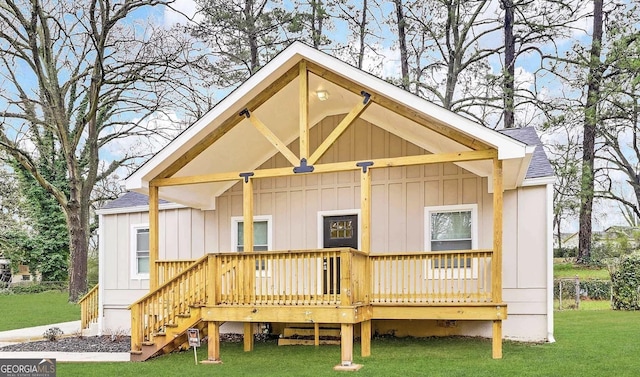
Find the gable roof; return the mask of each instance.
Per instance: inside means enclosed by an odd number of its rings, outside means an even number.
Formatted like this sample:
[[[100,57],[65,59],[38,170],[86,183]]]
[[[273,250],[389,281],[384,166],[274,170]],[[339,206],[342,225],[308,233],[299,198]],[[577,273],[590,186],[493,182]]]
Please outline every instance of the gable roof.
[[[536,147],[532,157],[526,174],[526,178],[529,179],[547,177],[552,177],[554,173],[553,169],[548,159],[541,141],[534,127],[526,127],[522,128],[503,129],[498,131],[528,145]]]
[[[126,179],[125,184],[128,190],[147,193],[149,182],[182,161],[170,176],[181,177],[237,171],[252,171],[278,152],[266,138],[254,129],[249,120],[238,115],[246,107],[261,120],[285,145],[292,142],[299,136],[299,91],[298,64],[304,61],[309,68],[309,93],[322,89],[330,93],[329,100],[321,101],[309,94],[309,110],[308,123],[311,127],[327,116],[348,113],[362,98],[360,91],[370,93],[375,100],[359,117],[432,153],[444,153],[468,151],[470,145],[478,144],[497,149],[499,159],[503,160],[504,184],[505,190],[519,186],[525,177],[534,148],[438,106],[324,53],[296,41],[283,51]],[[159,193],[160,197],[195,208],[210,209],[215,207],[215,198],[225,192],[234,183],[217,182],[185,186],[161,187]],[[492,161],[476,161],[457,164],[478,176],[489,177],[492,173]],[[449,137],[452,133],[459,135],[458,139]]]

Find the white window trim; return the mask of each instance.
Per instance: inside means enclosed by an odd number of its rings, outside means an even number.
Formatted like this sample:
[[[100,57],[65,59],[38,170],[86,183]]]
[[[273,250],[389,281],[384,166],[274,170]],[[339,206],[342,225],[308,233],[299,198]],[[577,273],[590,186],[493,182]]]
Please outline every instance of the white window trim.
[[[324,217],[356,215],[358,220],[357,222],[358,238],[358,250],[361,250],[361,227],[361,209],[347,209],[343,210],[317,211],[317,226],[318,248],[320,249],[324,248],[324,231],[323,227],[324,221]]]
[[[149,273],[138,273],[137,256],[137,229],[149,229],[149,224],[131,224],[130,246],[131,266],[131,280],[149,280]],[[149,269],[154,268],[150,263]]]
[[[471,249],[474,250],[478,249],[478,204],[461,204],[459,205],[429,206],[424,208],[424,217],[425,235],[424,239],[426,251],[431,251],[431,213],[437,213],[448,212],[471,211],[471,238],[472,244]],[[467,276],[477,280],[478,274],[478,263],[476,259],[472,259],[471,267],[467,268],[460,268],[448,267],[432,269],[430,259],[425,265],[426,273],[423,275],[428,279],[457,279]]]
[[[232,251],[238,252],[238,223],[244,223],[244,216],[232,216],[231,219],[231,233]],[[273,240],[272,223],[273,223],[271,215],[257,215],[253,217],[253,222],[267,221],[267,250],[269,251],[273,250],[272,247]],[[266,277],[270,276],[271,267],[269,262],[265,270],[256,271],[256,277]]]

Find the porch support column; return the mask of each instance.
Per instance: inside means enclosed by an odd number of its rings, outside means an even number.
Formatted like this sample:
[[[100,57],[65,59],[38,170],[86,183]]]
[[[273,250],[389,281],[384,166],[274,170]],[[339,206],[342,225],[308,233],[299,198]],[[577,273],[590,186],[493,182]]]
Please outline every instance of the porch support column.
[[[503,170],[502,161],[494,157],[493,162],[493,244],[492,271],[492,301],[497,304],[502,304],[502,250],[503,228]],[[502,320],[493,320],[492,343],[492,358],[497,359],[502,358]]]
[[[247,352],[253,351],[254,347],[253,324],[250,322],[245,322],[244,325],[244,351]]]
[[[243,249],[245,253],[254,253],[253,218],[253,181],[250,177],[245,177],[243,187],[243,240]],[[251,302],[252,298],[255,294],[255,265],[252,259],[246,258],[244,265],[245,303]],[[244,351],[248,352],[253,350],[253,327],[251,322],[244,322]]]
[[[244,253],[248,253],[253,254],[254,250],[254,235],[253,212],[254,207],[253,194],[253,181],[248,174],[254,173],[245,173],[243,187],[243,247]],[[245,304],[250,304],[255,296],[255,262],[253,258],[246,257],[240,265],[241,267],[242,280],[240,290],[240,294]]]
[[[341,326],[341,363],[333,368],[336,370],[344,370],[353,371],[358,370],[363,366],[358,364],[353,364],[353,324],[344,324],[344,322]]]
[[[361,250],[369,255],[371,244],[371,169],[363,168],[361,175],[361,214],[362,218],[361,231]],[[371,355],[371,320],[366,320],[360,323],[361,329],[361,357],[367,357]],[[365,264],[364,282],[363,295],[365,304],[369,304],[369,298],[371,283],[370,261],[368,258]]]
[[[361,188],[360,192],[361,200],[361,251],[370,254],[371,232],[371,170],[364,167],[361,174]]]
[[[204,364],[221,364],[222,362],[220,359],[220,332],[219,334],[220,326],[220,322],[216,321],[210,321],[207,323],[208,329],[208,359],[201,362]]]
[[[159,252],[159,200],[158,196],[159,188],[154,185],[150,185],[149,188],[149,281],[150,291],[155,290],[158,286],[158,277],[156,265],[156,261],[158,260]]]

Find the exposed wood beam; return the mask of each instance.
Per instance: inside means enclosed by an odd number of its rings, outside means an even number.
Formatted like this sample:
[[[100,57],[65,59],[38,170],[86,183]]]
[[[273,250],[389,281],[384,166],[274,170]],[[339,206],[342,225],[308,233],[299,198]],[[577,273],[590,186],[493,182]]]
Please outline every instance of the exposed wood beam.
[[[405,106],[400,105],[393,99],[378,93],[373,92],[369,89],[365,89],[371,94],[371,100],[381,106],[393,112],[419,124],[435,132],[453,140],[473,150],[489,149],[490,147],[484,143],[461,132],[456,130],[436,119],[424,115]],[[307,65],[308,71],[328,80],[341,87],[354,93],[359,94],[364,88],[343,77],[318,65],[308,62]]]
[[[249,113],[249,110],[245,110],[240,114],[245,114],[254,127],[290,162],[293,166],[297,166],[300,160],[268,127],[259,119],[256,115]]]
[[[199,142],[178,158],[154,178],[164,178],[171,177],[229,131],[243,119],[237,115],[243,108],[238,108],[231,116],[224,120],[221,124],[206,135]],[[299,66],[294,66],[248,102],[244,107],[252,111],[264,103],[299,75]]]
[[[299,139],[300,153],[300,159],[308,158],[309,154],[309,124],[308,120],[309,106],[309,95],[308,74],[306,61],[302,60],[299,64],[299,123],[299,131],[300,135]]]
[[[488,150],[474,151],[409,156],[377,159],[370,160],[373,164],[370,169],[390,167],[395,167],[450,162],[459,162],[485,160],[497,158],[497,151],[493,149]],[[149,186],[173,186],[217,182],[230,181],[239,179],[240,172],[229,172],[204,175],[172,178],[156,179],[151,182]],[[356,165],[357,161],[350,161],[348,162],[343,162],[314,165],[314,172],[310,174],[321,173],[325,173],[360,170],[361,168]],[[296,175],[290,167],[285,168],[278,168],[255,170],[252,178],[268,178],[290,176]]]
[[[313,166],[336,141],[340,135],[342,135],[347,128],[356,120],[369,105],[371,102],[367,94],[364,100],[358,103],[343,119],[338,125],[322,143],[318,147],[308,159],[308,164]]]

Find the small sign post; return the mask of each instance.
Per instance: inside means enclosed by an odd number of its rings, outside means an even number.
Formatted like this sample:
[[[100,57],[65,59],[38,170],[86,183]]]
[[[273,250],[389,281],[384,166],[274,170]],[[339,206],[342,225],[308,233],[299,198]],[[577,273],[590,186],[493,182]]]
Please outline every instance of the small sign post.
[[[196,366],[198,364],[197,359],[197,347],[200,347],[200,342],[199,329],[195,328],[189,328],[187,331],[188,336],[188,340],[189,346],[192,346],[194,350],[194,358]]]

